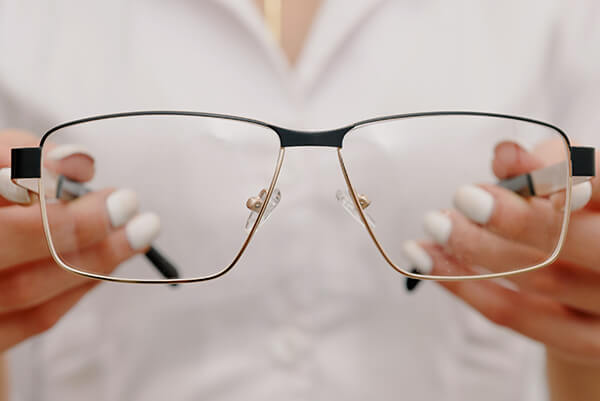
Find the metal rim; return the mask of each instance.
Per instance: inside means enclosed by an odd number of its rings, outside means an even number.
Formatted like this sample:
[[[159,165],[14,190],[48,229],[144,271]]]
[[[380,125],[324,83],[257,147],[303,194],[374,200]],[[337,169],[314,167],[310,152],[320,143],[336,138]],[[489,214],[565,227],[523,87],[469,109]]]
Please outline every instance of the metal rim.
[[[43,195],[39,196],[43,227],[47,244],[52,257],[57,264],[64,269],[73,273],[89,278],[114,282],[123,283],[152,284],[178,284],[189,283],[213,280],[222,276],[231,270],[237,263],[247,248],[261,221],[276,185],[280,173],[284,158],[285,152],[285,148],[280,148],[276,165],[265,199],[261,207],[256,220],[253,226],[241,247],[230,264],[215,274],[190,278],[176,279],[141,279],[121,278],[99,274],[92,273],[80,270],[64,262],[55,248],[52,239],[52,235],[48,219],[45,196]],[[38,179],[38,189],[40,194],[45,194],[44,189],[43,179]]]
[[[413,273],[402,268],[393,262],[377,238],[373,229],[370,225],[360,204],[359,197],[352,184],[343,159],[342,148],[338,148],[337,152],[340,165],[348,190],[352,197],[354,205],[358,211],[362,222],[371,238],[381,255],[392,268],[406,277],[423,280],[448,281],[460,281],[501,278],[533,271],[551,264],[556,261],[563,247],[567,235],[570,218],[572,183],[572,168],[570,144],[567,135],[559,129],[549,124],[526,118],[488,113],[460,112],[434,112],[430,113],[417,113],[409,117],[419,117],[453,115],[486,116],[490,117],[505,118],[538,124],[551,128],[559,133],[566,148],[568,159],[568,179],[565,191],[565,209],[562,221],[562,226],[557,245],[552,253],[544,262],[528,267],[501,273],[492,273],[463,276],[449,276],[429,275]],[[351,131],[362,126],[382,121],[395,119],[392,117],[367,120],[355,126]],[[400,118],[407,118],[406,115]]]
[[[120,278],[85,272],[68,265],[61,259],[53,245],[47,214],[45,196],[39,196],[44,231],[51,255],[57,264],[68,271],[90,278],[123,283],[168,284],[187,283],[211,280],[219,277],[231,270],[243,254],[261,221],[274,189],[282,166],[286,146],[326,146],[337,147],[338,158],[346,184],[364,225],[382,256],[393,269],[407,277],[425,280],[450,281],[462,281],[466,280],[500,278],[532,271],[548,265],[557,260],[566,238],[570,216],[572,184],[572,163],[568,163],[568,182],[565,190],[566,202],[562,228],[556,249],[545,262],[529,267],[502,273],[494,273],[466,276],[443,276],[415,274],[405,270],[393,263],[377,239],[364,214],[363,210],[359,205],[359,200],[347,172],[342,156],[343,140],[348,133],[359,127],[387,120],[439,116],[474,116],[504,118],[537,124],[550,128],[559,133],[566,147],[569,161],[571,161],[570,141],[566,134],[559,128],[549,123],[525,117],[495,113],[472,111],[439,111],[389,115],[360,121],[338,129],[325,131],[295,131],[276,126],[262,121],[238,116],[214,113],[183,111],[138,111],[100,115],[71,121],[53,127],[44,134],[38,145],[42,148],[51,134],[57,130],[78,124],[107,119],[125,117],[156,115],[193,116],[219,118],[255,124],[272,129],[280,138],[281,145],[276,166],[265,201],[249,234],[231,263],[220,271],[212,275],[185,279],[170,279],[144,280]],[[287,145],[283,139],[288,135],[320,134],[320,138],[326,138],[329,133],[335,136],[334,141],[319,139],[318,143]],[[38,184],[39,194],[45,194],[43,180],[39,179]]]

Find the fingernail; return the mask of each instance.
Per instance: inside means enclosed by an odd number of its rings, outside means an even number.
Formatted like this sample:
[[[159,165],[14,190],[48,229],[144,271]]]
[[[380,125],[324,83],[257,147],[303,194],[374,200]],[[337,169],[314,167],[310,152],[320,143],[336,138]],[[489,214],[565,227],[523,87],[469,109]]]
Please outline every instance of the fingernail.
[[[454,206],[466,216],[477,223],[484,224],[488,222],[492,214],[494,206],[494,199],[490,193],[476,186],[468,185],[458,189],[454,197]]]
[[[406,241],[402,246],[402,250],[404,254],[409,260],[411,264],[415,266],[421,274],[429,274],[432,270],[433,266],[433,262],[431,258],[427,252],[415,241]]]
[[[133,218],[125,227],[126,236],[132,249],[137,250],[145,248],[149,246],[159,234],[161,224],[160,223],[160,218],[155,213],[144,213]]]
[[[447,244],[449,238],[452,230],[452,223],[449,217],[445,214],[441,212],[437,211],[433,211],[426,214],[424,220],[424,229],[427,234],[438,243],[441,245]]]
[[[22,204],[29,204],[31,201],[29,194],[27,190],[13,183],[11,179],[11,168],[2,168],[0,171],[0,195],[6,199],[12,202]]]
[[[576,185],[572,187],[571,206],[571,211],[575,211],[580,209],[587,205],[591,198],[592,194],[592,187],[591,182],[587,181]]]
[[[106,200],[106,204],[108,213],[112,226],[116,228],[122,226],[130,220],[137,213],[139,206],[137,194],[133,190],[127,189],[120,189],[109,195]]]
[[[46,157],[52,160],[61,160],[66,158],[70,156],[78,154],[86,156],[93,160],[91,153],[84,147],[80,145],[69,144],[57,146],[46,154]]]

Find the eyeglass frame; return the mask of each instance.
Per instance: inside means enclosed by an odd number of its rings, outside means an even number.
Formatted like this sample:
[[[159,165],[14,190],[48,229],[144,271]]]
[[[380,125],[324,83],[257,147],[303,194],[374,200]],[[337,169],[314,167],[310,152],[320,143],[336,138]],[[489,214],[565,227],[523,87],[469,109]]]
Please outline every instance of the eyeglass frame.
[[[311,131],[289,129],[258,120],[238,116],[215,113],[201,112],[156,110],[158,111],[136,111],[99,115],[65,122],[50,129],[42,137],[38,147],[20,148],[11,148],[11,178],[15,184],[23,186],[23,180],[37,179],[37,194],[46,194],[42,178],[43,152],[44,144],[53,133],[63,128],[100,120],[146,116],[184,116],[214,118],[243,122],[265,127],[275,132],[279,138],[280,146],[274,173],[256,219],[240,249],[230,264],[216,273],[205,276],[189,278],[143,279],[120,278],[82,271],[65,263],[55,249],[46,210],[46,200],[44,195],[39,196],[43,227],[46,241],[52,257],[59,266],[68,271],[88,278],[121,283],[150,284],[168,284],[173,285],[214,280],[226,274],[238,263],[260,224],[275,188],[285,156],[285,147],[336,147],[339,163],[351,198],[363,224],[383,258],[396,271],[409,279],[444,281],[460,281],[501,278],[532,271],[549,265],[557,259],[562,249],[567,234],[570,216],[572,181],[573,177],[591,178],[595,176],[595,149],[591,147],[572,146],[567,134],[558,127],[549,123],[525,117],[497,113],[473,111],[436,111],[389,115],[363,120],[336,129]],[[568,181],[565,190],[565,213],[557,246],[554,251],[544,262],[528,267],[501,273],[489,273],[465,276],[444,276],[414,273],[397,266],[386,253],[369,223],[361,204],[360,198],[351,182],[342,156],[343,140],[348,133],[361,126],[391,120],[440,116],[461,116],[488,117],[532,123],[552,129],[560,135],[568,152]],[[178,277],[176,268],[157,250],[150,248],[146,255],[152,264],[166,277]],[[523,184],[531,186],[530,177],[525,173]],[[504,187],[519,192],[509,185]],[[24,187],[29,190],[34,191],[30,185]]]

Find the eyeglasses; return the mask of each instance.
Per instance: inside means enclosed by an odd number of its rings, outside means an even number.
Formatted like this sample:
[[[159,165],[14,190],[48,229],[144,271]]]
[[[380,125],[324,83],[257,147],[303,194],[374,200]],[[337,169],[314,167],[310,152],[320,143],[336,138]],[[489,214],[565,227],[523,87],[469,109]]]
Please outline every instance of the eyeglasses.
[[[480,112],[432,112],[386,116],[362,121],[333,130],[308,132],[284,128],[260,121],[228,115],[173,111],[144,111],[97,116],[64,123],[49,130],[40,141],[39,147],[12,149],[12,181],[38,194],[47,245],[53,258],[62,268],[87,277],[118,282],[172,284],[212,280],[230,271],[240,260],[260,226],[270,219],[278,204],[286,199],[277,184],[287,148],[309,146],[336,148],[341,172],[340,187],[332,189],[332,199],[363,227],[389,266],[410,279],[455,280],[495,278],[531,271],[552,263],[558,256],[565,239],[569,222],[572,186],[595,176],[594,148],[571,146],[565,133],[551,124],[522,117]],[[457,188],[468,184],[483,185],[522,200],[526,205],[543,211],[544,220],[532,220],[527,237],[544,239],[533,244],[518,236],[503,240],[536,249],[513,257],[474,263],[474,273],[458,275],[441,267],[435,276],[416,270],[402,252],[403,242],[424,237],[422,219],[429,211],[452,207],[451,196]],[[108,188],[133,188],[140,194],[143,208],[157,212],[161,219],[161,234],[144,255],[154,268],[134,257],[117,268],[86,256],[85,249],[109,235],[111,230],[93,222],[98,209],[81,207],[83,200]],[[74,179],[73,175],[53,168],[46,156],[49,144],[75,143],[85,146],[95,158],[95,174],[90,180]],[[494,150],[503,144],[522,150],[533,161],[525,171],[499,179],[493,163],[500,163],[509,170],[518,160],[494,160]],[[470,247],[485,246],[482,237],[464,235]],[[485,250],[490,254],[502,252],[502,246]],[[69,212],[71,205],[79,205],[77,216]],[[180,258],[192,252],[197,256],[194,260]]]

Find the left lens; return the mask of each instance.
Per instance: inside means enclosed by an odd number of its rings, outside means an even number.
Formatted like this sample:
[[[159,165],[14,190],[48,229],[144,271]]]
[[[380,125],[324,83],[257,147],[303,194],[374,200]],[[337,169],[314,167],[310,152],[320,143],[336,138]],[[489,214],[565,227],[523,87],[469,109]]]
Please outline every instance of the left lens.
[[[101,119],[64,127],[51,132],[47,144],[75,144],[86,148],[95,160],[93,177],[79,177],[70,170],[70,178],[83,179],[85,188],[91,191],[76,199],[70,199],[78,191],[73,182],[61,181],[46,190],[46,207],[51,240],[61,260],[68,265],[82,272],[136,280],[155,280],[164,278],[141,256],[128,260],[117,269],[111,257],[124,254],[124,247],[141,244],[154,221],[149,219],[132,224],[135,218],[129,215],[137,194],[138,213],[154,213],[160,220],[160,232],[153,245],[178,268],[180,279],[193,279],[217,274],[230,265],[248,238],[248,223],[260,208],[253,211],[247,207],[248,199],[257,197],[263,189],[268,189],[274,173],[280,146],[278,137],[274,131],[262,125],[233,119],[193,115],[151,114]],[[56,171],[45,170],[43,176],[45,184],[56,180]],[[47,157],[48,146],[44,146],[44,164],[56,166],[56,162]],[[111,213],[118,226],[114,227],[105,216]],[[114,190],[128,190],[113,198]]]
[[[569,185],[569,147],[561,132],[549,126],[519,119],[473,114],[440,114],[377,121],[358,126],[348,133],[344,140],[342,154],[349,178],[356,193],[366,199],[363,209],[376,240],[395,267],[408,271],[413,270],[416,258],[424,265],[435,265],[434,274],[441,276],[471,276],[495,273],[507,273],[540,265],[552,258],[558,250],[567,219],[565,190]],[[406,243],[413,240],[422,241],[441,250],[445,249],[451,258],[439,261],[433,253],[425,256],[411,245],[413,259],[406,256]],[[499,229],[486,221],[496,208],[509,207]],[[512,181],[512,191],[498,186],[499,176],[510,171],[519,178]],[[457,202],[472,215],[454,222],[451,216],[465,217],[455,209]],[[534,196],[525,197],[532,179],[539,192]],[[509,150],[499,156],[500,146]]]

